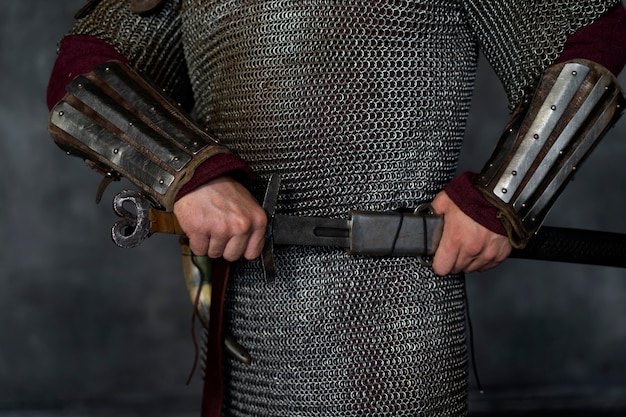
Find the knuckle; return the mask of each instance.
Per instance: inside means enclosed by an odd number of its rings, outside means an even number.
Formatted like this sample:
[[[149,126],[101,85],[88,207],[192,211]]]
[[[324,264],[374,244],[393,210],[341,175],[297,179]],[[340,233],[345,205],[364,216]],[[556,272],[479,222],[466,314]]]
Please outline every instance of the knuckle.
[[[470,257],[474,258],[484,254],[484,249],[482,245],[478,242],[474,241],[466,245],[465,251],[469,257]]]
[[[233,220],[232,227],[234,234],[239,235],[246,235],[251,234],[256,231],[264,231],[267,226],[267,218],[265,214],[264,210],[260,209],[241,216],[238,216]]]
[[[218,258],[222,256],[223,256],[223,252],[221,248],[210,247],[207,253],[208,257],[213,258]]]
[[[230,225],[231,230],[233,235],[236,236],[245,235],[249,233],[252,228],[252,222],[249,218],[244,216],[245,217],[238,217],[234,219]]]
[[[227,223],[223,222],[215,222],[210,229],[210,234],[212,238],[215,238],[221,240],[225,239],[229,234],[230,227],[229,227]]]
[[[250,215],[248,219],[250,229],[253,230],[260,228],[265,227],[265,226],[267,222],[266,217],[264,211],[258,212],[258,211],[253,214]]]
[[[483,250],[481,254],[481,258],[486,262],[490,262],[496,260],[498,256],[499,253],[497,249],[490,246],[488,246]]]
[[[203,242],[199,242],[196,240],[190,240],[189,247],[193,254],[199,256],[203,256],[207,253],[208,249],[208,244]]]

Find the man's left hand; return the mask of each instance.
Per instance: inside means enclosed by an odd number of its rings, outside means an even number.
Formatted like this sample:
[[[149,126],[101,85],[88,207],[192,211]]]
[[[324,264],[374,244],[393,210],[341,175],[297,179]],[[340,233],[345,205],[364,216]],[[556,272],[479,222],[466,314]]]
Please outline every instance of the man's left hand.
[[[432,266],[435,273],[441,276],[453,273],[484,271],[495,267],[507,258],[511,252],[512,247],[507,237],[493,232],[478,223],[468,216],[442,190],[431,203],[435,213],[444,217],[444,226],[441,240],[434,257]]]

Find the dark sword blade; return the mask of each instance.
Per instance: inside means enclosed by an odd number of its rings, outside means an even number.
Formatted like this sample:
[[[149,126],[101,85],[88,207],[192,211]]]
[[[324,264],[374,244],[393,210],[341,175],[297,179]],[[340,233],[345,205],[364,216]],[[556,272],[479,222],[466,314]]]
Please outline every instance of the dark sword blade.
[[[294,245],[317,246],[330,246],[346,248],[350,248],[350,240],[351,220],[345,219],[337,219],[313,217],[300,217],[276,214],[272,222],[272,240],[275,245]]]
[[[275,215],[272,222],[272,240],[274,245],[332,246],[345,248],[352,254],[379,256],[391,255],[396,256],[414,256],[433,255],[438,245],[443,227],[443,217],[425,214],[389,212],[387,213],[354,211],[350,213],[349,220],[314,217],[295,217],[284,215]]]
[[[511,258],[539,260],[626,268],[626,233],[621,233],[557,227],[543,226],[530,241],[526,248],[513,250]],[[302,244],[318,246],[335,246],[349,249],[351,245],[351,236],[352,220],[343,219],[307,218],[293,217],[282,215],[273,215],[276,224],[273,230],[268,230],[268,234],[277,245]],[[149,207],[149,201],[145,200],[146,210],[135,210],[138,218],[132,222],[143,236],[138,242],[155,233],[183,233],[174,214]],[[427,232],[426,239],[433,246],[428,248],[426,255],[433,255],[438,244],[437,229],[444,222],[436,220],[437,216],[425,216],[428,225],[424,228]],[[157,217],[172,217],[166,222],[153,222],[150,212],[159,212]],[[297,235],[305,235],[300,241],[309,243],[294,243]],[[413,252],[405,256],[421,256],[420,252]],[[380,237],[386,233],[374,230]],[[163,228],[163,224],[170,224],[174,227]],[[131,247],[135,245],[117,244],[123,247]]]
[[[556,227],[543,226],[529,242],[525,248],[513,250],[510,257],[514,258],[550,261],[626,268],[626,234],[602,231]]]
[[[362,226],[360,221],[311,217],[294,217],[283,215],[276,215],[274,220],[273,239],[275,245],[333,246],[349,249],[353,254],[388,255],[392,252],[385,240],[392,236],[394,227],[379,222]],[[626,269],[626,234],[589,230],[543,226],[524,249],[513,249],[510,258],[618,267]],[[444,221],[439,216],[424,216],[426,223],[422,224],[411,217],[411,221],[404,227],[416,229],[414,234],[420,237],[405,241],[392,254],[403,256],[433,255],[436,251]],[[354,239],[359,240],[356,250]],[[376,246],[379,241],[383,241],[382,245]],[[426,243],[422,243],[424,237]]]

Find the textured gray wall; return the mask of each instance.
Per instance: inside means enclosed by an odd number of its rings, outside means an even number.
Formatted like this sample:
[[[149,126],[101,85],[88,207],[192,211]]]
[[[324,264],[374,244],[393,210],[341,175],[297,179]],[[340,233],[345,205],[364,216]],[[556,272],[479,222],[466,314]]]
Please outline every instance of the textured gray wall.
[[[0,235],[5,240],[0,253],[0,415],[12,415],[10,410],[58,410],[63,414],[94,415],[94,410],[121,409],[128,415],[158,414],[170,410],[197,411],[199,403],[199,377],[189,387],[184,384],[192,363],[193,349],[190,337],[190,304],[182,281],[176,237],[155,236],[135,250],[119,250],[107,237],[111,223],[115,220],[109,202],[113,194],[127,184],[114,184],[98,207],[93,203],[99,176],[57,149],[46,133],[45,89],[58,41],[71,24],[74,11],[84,4],[83,0],[7,0],[0,3],[0,98],[0,155]],[[486,392],[483,396],[472,390],[470,398],[473,410],[596,406],[605,408],[626,406],[626,292],[626,270],[512,260],[495,271],[467,276],[478,370]],[[622,121],[608,136],[554,208],[546,223],[626,232],[622,208],[626,200],[624,156],[626,152],[626,122]],[[505,100],[489,68],[483,65],[460,168],[477,170],[491,150],[507,117]]]
[[[109,190],[99,206],[94,203],[99,176],[77,159],[68,157],[53,144],[47,133],[46,84],[56,53],[56,44],[73,22],[72,15],[84,4],[84,0],[25,1],[10,0],[0,3],[1,53],[0,151],[4,161],[0,167],[0,228],[4,243],[0,254],[0,409],[60,408],[85,409],[113,407],[161,410],[167,407],[199,408],[200,378],[189,387],[184,384],[192,366],[193,350],[190,334],[191,307],[180,271],[179,247],[175,236],[158,236],[135,250],[123,250],[116,247],[107,236],[115,218],[110,205],[111,197],[123,186],[117,183]]]

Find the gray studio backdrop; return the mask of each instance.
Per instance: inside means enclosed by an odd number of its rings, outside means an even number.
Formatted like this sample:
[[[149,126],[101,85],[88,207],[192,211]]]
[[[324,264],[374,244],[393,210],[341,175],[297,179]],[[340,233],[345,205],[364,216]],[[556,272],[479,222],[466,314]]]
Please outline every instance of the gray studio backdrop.
[[[81,0],[4,0],[0,5],[0,156],[0,239],[0,415],[59,413],[65,415],[109,414],[116,409],[120,415],[196,414],[199,407],[200,382],[197,374],[190,387],[184,384],[192,365],[193,349],[190,334],[191,306],[181,277],[178,242],[174,236],[154,236],[136,250],[117,249],[107,236],[115,218],[109,203],[113,194],[128,184],[114,184],[99,206],[94,203],[99,176],[84,166],[80,160],[66,157],[49,139],[46,128],[45,88],[56,52],[56,43],[72,23],[72,14],[85,3]],[[479,395],[473,378],[470,403],[472,411],[556,408],[626,408],[626,270],[531,261],[511,260],[495,271],[467,276],[479,376],[486,392]],[[594,153],[548,217],[548,224],[626,232],[623,208],[626,201],[626,121],[622,120]],[[508,116],[505,99],[489,68],[483,63],[460,169],[478,170],[492,148]]]

